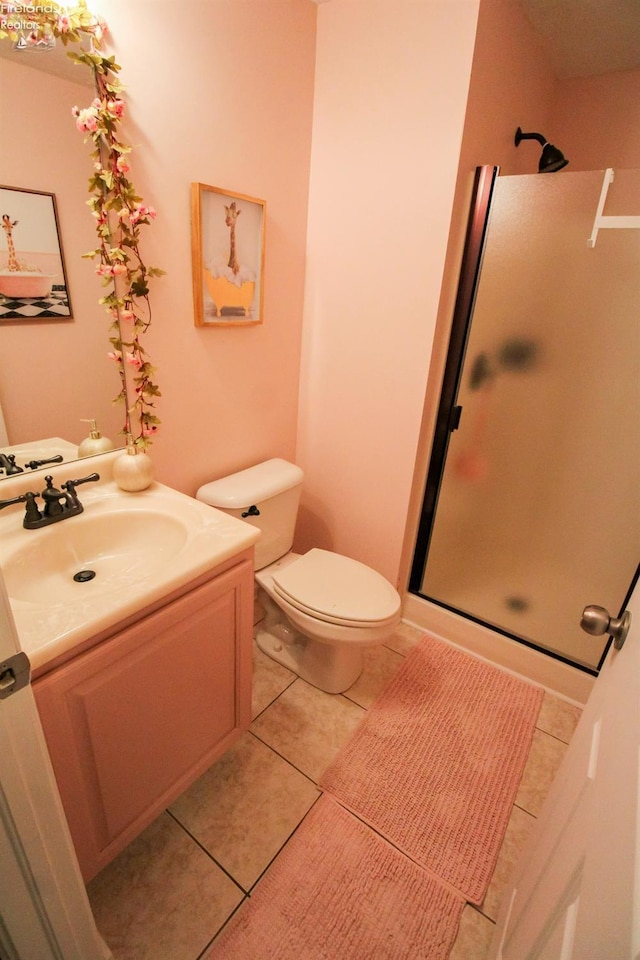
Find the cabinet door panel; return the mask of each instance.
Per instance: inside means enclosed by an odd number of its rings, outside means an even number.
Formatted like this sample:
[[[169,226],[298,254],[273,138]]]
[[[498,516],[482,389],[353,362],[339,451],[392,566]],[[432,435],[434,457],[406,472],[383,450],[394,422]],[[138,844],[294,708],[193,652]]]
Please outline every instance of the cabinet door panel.
[[[244,563],[187,594],[36,682],[34,690],[65,809],[85,880],[94,874],[221,754],[246,724],[248,686],[246,678],[251,639],[251,617],[247,617],[252,593],[252,565]]]
[[[77,722],[85,722],[92,747],[92,770],[86,772],[97,780],[110,837],[119,834],[135,817],[204,757],[213,745],[233,730],[235,722],[235,622],[233,593],[228,593],[178,619],[152,618],[128,631],[133,650],[69,691],[69,708]],[[140,635],[147,639],[141,646],[136,645]]]

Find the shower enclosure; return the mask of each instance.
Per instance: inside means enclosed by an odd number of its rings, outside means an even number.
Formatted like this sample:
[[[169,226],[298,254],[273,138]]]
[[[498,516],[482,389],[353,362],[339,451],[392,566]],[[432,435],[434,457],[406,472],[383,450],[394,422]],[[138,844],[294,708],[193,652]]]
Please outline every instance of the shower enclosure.
[[[580,629],[581,610],[590,602],[619,614],[640,558],[640,448],[638,444],[638,415],[640,411],[640,230],[634,228],[640,214],[640,171],[616,171],[609,185],[604,171],[500,177],[496,168],[479,168],[449,352],[409,591],[594,674],[599,668],[608,638],[589,636]],[[593,230],[612,217],[621,228]],[[596,221],[599,205],[604,204],[605,220]]]

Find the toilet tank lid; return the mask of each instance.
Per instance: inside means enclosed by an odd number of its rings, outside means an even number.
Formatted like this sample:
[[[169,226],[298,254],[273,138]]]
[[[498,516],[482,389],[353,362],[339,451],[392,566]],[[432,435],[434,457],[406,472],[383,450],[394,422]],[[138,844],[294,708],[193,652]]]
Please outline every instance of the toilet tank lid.
[[[210,482],[200,487],[196,494],[196,498],[214,507],[230,509],[244,508],[268,499],[286,491],[302,483],[303,473],[300,467],[282,459],[274,458],[228,476]]]

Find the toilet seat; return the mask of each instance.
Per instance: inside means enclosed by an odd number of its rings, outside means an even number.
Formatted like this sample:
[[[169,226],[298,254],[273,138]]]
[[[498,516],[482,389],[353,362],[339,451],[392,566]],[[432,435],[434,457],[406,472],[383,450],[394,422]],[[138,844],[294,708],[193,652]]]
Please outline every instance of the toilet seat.
[[[365,565],[350,558],[314,547],[303,556],[275,571],[272,578],[274,592],[288,603],[307,615],[326,622],[347,626],[368,625],[383,625],[396,619],[400,608],[400,597],[392,585],[378,573]]]

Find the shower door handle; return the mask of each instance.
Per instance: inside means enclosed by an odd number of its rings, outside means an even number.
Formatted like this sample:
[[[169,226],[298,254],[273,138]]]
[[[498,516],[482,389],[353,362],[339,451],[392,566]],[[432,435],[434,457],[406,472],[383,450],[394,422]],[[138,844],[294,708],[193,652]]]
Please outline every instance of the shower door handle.
[[[459,428],[462,411],[463,407],[459,405],[454,405],[451,410],[449,422],[449,431],[452,432]]]
[[[621,649],[627,637],[631,621],[631,615],[630,611],[625,611],[620,618],[613,618],[605,608],[595,605],[588,605],[584,609],[580,622],[582,629],[590,635],[599,636],[606,633],[614,639],[614,649]]]

